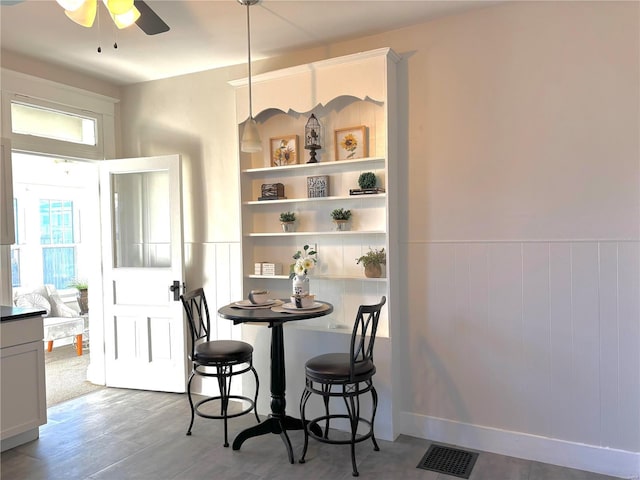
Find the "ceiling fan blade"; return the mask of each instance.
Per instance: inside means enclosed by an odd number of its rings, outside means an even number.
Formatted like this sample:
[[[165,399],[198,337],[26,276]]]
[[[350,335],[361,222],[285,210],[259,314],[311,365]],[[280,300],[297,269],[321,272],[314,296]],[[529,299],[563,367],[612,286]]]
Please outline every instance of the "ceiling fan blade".
[[[144,0],[134,0],[134,5],[141,14],[136,23],[142,31],[148,35],[154,35],[168,31],[171,28],[150,8]]]

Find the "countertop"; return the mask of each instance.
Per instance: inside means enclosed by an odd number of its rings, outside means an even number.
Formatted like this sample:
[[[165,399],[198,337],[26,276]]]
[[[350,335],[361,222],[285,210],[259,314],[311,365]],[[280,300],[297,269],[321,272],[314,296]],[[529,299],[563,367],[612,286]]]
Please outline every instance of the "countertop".
[[[2,305],[0,308],[0,320],[1,322],[18,320],[39,315],[45,315],[47,311],[40,308],[26,308],[6,306]]]

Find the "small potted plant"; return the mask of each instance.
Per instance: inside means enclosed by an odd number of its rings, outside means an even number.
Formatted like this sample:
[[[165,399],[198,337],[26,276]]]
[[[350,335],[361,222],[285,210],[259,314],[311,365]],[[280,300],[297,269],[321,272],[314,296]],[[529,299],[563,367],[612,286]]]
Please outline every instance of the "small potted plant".
[[[296,217],[295,212],[282,212],[280,215],[280,221],[284,232],[295,232],[295,223]]]
[[[86,280],[76,279],[69,283],[68,287],[77,289],[79,293],[78,296],[78,304],[80,308],[80,314],[84,314],[88,313],[88,284]]]
[[[331,213],[331,217],[336,225],[336,230],[343,231],[348,229],[348,222],[351,216],[351,210],[346,210],[342,208],[336,208]]]
[[[358,184],[361,189],[372,189],[376,187],[377,180],[376,175],[372,172],[363,172],[358,179]]]
[[[382,275],[382,270],[381,265],[386,263],[386,253],[383,247],[381,250],[370,248],[370,251],[356,259],[356,263],[364,265],[364,273],[367,278],[380,278]]]

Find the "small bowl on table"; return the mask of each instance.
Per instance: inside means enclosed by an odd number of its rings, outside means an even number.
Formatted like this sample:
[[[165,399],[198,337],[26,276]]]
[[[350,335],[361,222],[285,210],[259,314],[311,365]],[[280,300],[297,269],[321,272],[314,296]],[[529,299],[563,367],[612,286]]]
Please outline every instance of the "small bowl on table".
[[[258,305],[264,304],[270,300],[270,292],[267,290],[251,290],[248,297],[249,301],[253,304]]]
[[[293,304],[297,308],[309,308],[313,306],[315,301],[315,295],[311,294],[307,294],[305,295],[292,295],[290,298],[292,306]]]

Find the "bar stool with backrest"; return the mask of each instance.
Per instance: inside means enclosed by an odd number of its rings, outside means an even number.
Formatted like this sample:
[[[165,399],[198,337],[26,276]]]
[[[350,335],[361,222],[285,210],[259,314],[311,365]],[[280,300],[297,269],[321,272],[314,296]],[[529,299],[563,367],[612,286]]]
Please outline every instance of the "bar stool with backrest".
[[[301,419],[304,425],[304,446],[299,463],[305,463],[309,436],[323,443],[336,444],[350,444],[353,476],[358,476],[355,454],[355,444],[371,438],[375,451],[379,451],[374,432],[374,423],[378,400],[377,393],[372,381],[376,368],[373,361],[373,350],[381,310],[387,298],[383,296],[377,305],[361,305],[358,310],[352,333],[349,353],[328,353],[311,358],[305,365],[305,385],[300,404]],[[312,394],[321,395],[324,403],[325,415],[306,421],[306,404]],[[331,438],[329,434],[330,419],[348,419],[350,427],[350,434],[348,439]],[[371,391],[372,403],[372,411],[370,419],[361,417],[360,396]],[[332,397],[343,398],[348,413],[330,413],[329,402]],[[324,420],[324,431],[319,435],[314,431],[321,431],[318,424]],[[358,427],[361,423],[366,428],[366,433],[358,433]]]
[[[191,420],[186,435],[190,435],[194,423],[195,415],[211,419],[222,419],[224,423],[224,446],[228,448],[227,420],[254,411],[258,424],[260,421],[256,408],[259,385],[259,379],[252,362],[253,347],[246,342],[233,340],[211,340],[210,318],[206,298],[202,287],[184,294],[180,297],[187,315],[190,333],[191,345],[189,358],[192,364],[192,368],[188,383],[188,396],[191,409]],[[194,404],[191,389],[194,376],[212,377],[217,379],[220,394],[215,396],[208,396]],[[256,386],[254,398],[230,394],[232,378],[250,371],[254,374]],[[201,408],[203,405],[213,401],[220,401],[220,414],[205,413]],[[239,400],[242,404],[242,408],[238,411],[232,413],[228,412],[229,400]]]

